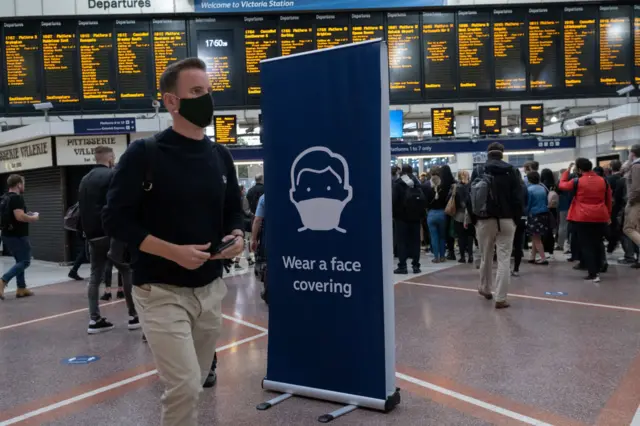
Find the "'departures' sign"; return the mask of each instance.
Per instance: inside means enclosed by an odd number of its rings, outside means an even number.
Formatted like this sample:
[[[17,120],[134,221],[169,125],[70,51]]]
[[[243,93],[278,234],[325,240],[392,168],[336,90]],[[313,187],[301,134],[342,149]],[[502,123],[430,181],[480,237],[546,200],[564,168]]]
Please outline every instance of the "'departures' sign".
[[[126,135],[105,135],[103,136],[79,136],[57,137],[56,142],[57,165],[62,166],[85,165],[91,165],[95,163],[95,151],[96,147],[101,146],[111,147],[114,151],[116,161],[123,154],[127,147],[127,140]]]
[[[51,138],[43,138],[27,142],[0,147],[0,173],[6,173],[17,172],[34,169],[49,167],[53,166],[51,143]]]

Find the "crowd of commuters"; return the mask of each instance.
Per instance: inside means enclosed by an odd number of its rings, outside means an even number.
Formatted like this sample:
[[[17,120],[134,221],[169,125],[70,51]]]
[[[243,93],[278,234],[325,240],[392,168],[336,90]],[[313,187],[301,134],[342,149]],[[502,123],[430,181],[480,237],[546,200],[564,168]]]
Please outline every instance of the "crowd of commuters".
[[[420,273],[420,241],[426,253],[431,253],[433,264],[457,259],[461,263],[475,263],[480,272],[479,293],[492,301],[492,267],[496,262],[495,293],[496,308],[508,308],[507,296],[510,278],[519,276],[522,259],[530,248],[528,263],[541,266],[548,265],[556,251],[562,251],[574,265],[573,269],[588,271],[585,279],[597,283],[608,269],[607,252],[611,254],[621,244],[625,254],[618,262],[638,269],[638,248],[640,244],[640,144],[631,147],[628,161],[624,165],[616,159],[607,168],[595,167],[587,158],[579,158],[556,176],[551,169],[539,169],[539,162],[531,161],[524,165],[524,177],[519,169],[503,161],[504,146],[496,142],[488,147],[487,162],[474,168],[470,177],[468,171],[461,170],[455,180],[449,166],[436,166],[416,179],[412,166],[405,164],[402,168],[392,167],[394,235],[394,255],[398,260],[395,274],[408,274],[407,260],[411,259],[414,273]],[[459,251],[457,258],[454,249],[456,243]]]

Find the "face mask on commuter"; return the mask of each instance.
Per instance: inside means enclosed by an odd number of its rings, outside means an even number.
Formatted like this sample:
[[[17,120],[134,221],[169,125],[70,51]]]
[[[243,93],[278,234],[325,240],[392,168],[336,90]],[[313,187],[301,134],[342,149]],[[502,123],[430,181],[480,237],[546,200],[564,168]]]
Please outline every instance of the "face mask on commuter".
[[[211,93],[207,93],[203,95],[195,98],[180,98],[180,103],[179,114],[188,121],[197,126],[203,128],[210,126],[212,122],[214,110],[214,105],[213,98]]]

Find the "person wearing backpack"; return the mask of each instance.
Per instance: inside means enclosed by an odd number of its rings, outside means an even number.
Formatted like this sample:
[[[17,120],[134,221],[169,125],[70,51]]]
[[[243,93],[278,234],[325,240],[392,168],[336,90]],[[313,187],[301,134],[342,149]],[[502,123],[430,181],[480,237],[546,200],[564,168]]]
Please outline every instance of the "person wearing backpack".
[[[585,158],[578,158],[575,163],[578,178],[570,179],[569,175],[573,162],[563,174],[559,184],[560,191],[573,191],[575,195],[568,214],[567,218],[576,228],[577,245],[580,250],[580,264],[574,269],[587,268],[589,274],[585,279],[596,283],[600,283],[600,272],[606,272],[606,257],[603,239],[610,220],[612,208],[612,193],[607,181],[593,171],[593,167],[591,161]]]
[[[402,168],[401,177],[394,183],[392,194],[392,209],[396,236],[398,260],[398,266],[394,274],[408,274],[407,259],[412,259],[413,273],[420,273],[420,222],[426,211],[426,198],[418,179],[414,176],[412,166],[405,163]]]
[[[471,215],[475,224],[481,253],[479,294],[490,300],[494,299],[491,292],[492,284],[492,270],[494,246],[498,265],[495,283],[495,309],[502,309],[510,306],[507,300],[507,295],[510,282],[510,261],[514,237],[517,225],[523,213],[523,192],[519,177],[514,167],[503,161],[504,146],[497,142],[493,142],[488,147],[487,161],[482,169],[478,171],[477,178],[472,182],[470,200]]]

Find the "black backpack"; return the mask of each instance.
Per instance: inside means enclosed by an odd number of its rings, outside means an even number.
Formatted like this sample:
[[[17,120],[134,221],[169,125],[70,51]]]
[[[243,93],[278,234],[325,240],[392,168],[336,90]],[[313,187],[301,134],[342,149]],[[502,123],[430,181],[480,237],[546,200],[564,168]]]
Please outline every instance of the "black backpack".
[[[412,219],[420,219],[425,213],[427,206],[427,200],[421,187],[414,180],[414,186],[407,186],[405,193],[405,196],[403,204],[404,209],[408,217]]]

